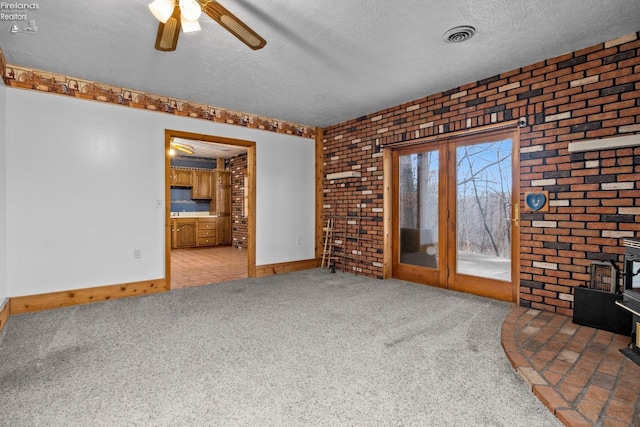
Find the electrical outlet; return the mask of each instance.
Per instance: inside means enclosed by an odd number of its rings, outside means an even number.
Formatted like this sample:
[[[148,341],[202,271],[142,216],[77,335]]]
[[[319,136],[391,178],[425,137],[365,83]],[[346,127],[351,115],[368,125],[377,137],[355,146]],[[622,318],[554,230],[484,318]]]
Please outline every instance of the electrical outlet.
[[[133,254],[134,259],[140,259],[141,257],[141,249],[134,249]]]

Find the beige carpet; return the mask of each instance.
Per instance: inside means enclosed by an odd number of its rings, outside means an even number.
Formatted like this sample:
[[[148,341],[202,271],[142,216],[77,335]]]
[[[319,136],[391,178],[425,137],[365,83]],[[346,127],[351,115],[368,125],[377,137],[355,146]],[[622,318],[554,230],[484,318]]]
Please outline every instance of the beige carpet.
[[[552,414],[538,401],[511,368],[500,346],[500,325],[510,306],[506,303],[394,280],[378,280],[342,273],[331,274],[322,269],[178,290],[167,293],[10,317],[0,349],[0,426],[457,426],[560,426]]]

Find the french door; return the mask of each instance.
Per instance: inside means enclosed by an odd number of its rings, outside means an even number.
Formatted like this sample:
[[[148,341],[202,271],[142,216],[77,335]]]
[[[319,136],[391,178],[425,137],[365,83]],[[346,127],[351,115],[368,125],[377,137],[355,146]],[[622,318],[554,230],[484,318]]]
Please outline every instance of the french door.
[[[516,298],[519,248],[514,240],[518,235],[518,191],[514,187],[514,173],[517,169],[517,135],[515,130],[504,130],[401,148],[393,151],[393,257],[392,272],[396,278],[477,294],[503,300],[512,301]]]

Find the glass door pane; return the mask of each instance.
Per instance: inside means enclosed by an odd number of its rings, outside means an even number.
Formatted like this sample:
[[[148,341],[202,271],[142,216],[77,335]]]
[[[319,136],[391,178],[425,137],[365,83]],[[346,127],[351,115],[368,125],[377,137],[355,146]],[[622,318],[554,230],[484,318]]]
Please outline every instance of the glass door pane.
[[[423,151],[399,156],[399,174],[398,178],[399,194],[399,253],[400,263],[433,269],[437,269],[439,264],[438,238],[439,216],[439,151]]]
[[[511,282],[511,240],[512,168],[512,139],[467,145],[456,147],[456,273],[503,281]]]

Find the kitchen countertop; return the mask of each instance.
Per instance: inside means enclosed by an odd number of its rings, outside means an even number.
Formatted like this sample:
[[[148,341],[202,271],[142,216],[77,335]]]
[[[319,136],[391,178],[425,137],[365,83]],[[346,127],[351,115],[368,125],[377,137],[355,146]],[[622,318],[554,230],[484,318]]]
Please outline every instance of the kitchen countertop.
[[[171,218],[215,218],[219,216],[216,214],[210,214],[207,212],[171,212],[170,215]]]

